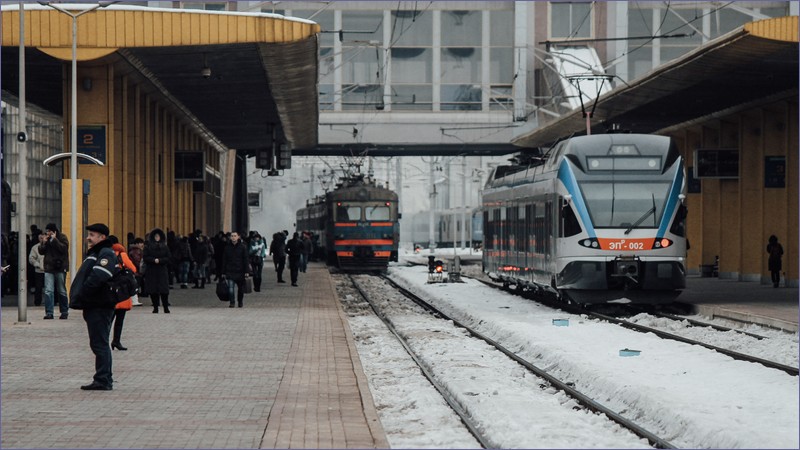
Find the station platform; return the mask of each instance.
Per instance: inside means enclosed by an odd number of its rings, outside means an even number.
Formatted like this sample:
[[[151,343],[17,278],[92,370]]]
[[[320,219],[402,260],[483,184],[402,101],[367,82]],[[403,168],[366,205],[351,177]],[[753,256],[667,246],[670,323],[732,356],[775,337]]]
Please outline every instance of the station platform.
[[[324,265],[311,263],[307,273],[300,273],[299,287],[277,283],[271,262],[266,264],[261,292],[245,295],[244,308],[230,308],[216,297],[213,283],[204,289],[171,289],[171,314],[153,314],[149,299],[126,314],[122,342],[129,350],[113,352],[114,391],[83,391],[78,387],[91,381],[94,370],[94,357],[89,348],[86,326],[80,311],[71,311],[68,320],[43,320],[43,307],[28,307],[27,323],[19,324],[17,306],[2,307],[2,413],[0,429],[1,448],[388,448],[345,316],[337,300],[331,279]],[[4,298],[3,304],[16,303],[13,298]]]
[[[792,332],[798,332],[798,318],[800,314],[798,288],[782,287],[775,288],[771,285],[712,277],[688,276],[687,287],[676,300],[681,303],[691,304],[697,314],[759,324]]]

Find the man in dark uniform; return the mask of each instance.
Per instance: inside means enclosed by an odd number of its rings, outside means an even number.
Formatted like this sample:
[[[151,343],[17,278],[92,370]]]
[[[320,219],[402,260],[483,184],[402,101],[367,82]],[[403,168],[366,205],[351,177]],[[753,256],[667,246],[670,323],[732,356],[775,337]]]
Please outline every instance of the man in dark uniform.
[[[112,243],[107,240],[109,229],[105,224],[97,223],[85,227],[88,232],[86,240],[89,248],[85,259],[77,272],[70,290],[70,308],[83,310],[83,317],[87,325],[91,350],[96,356],[94,382],[80,387],[84,390],[112,390],[113,385],[112,370],[112,356],[109,344],[109,336],[114,315],[115,300],[107,286],[107,282],[118,270],[117,258],[112,248]]]

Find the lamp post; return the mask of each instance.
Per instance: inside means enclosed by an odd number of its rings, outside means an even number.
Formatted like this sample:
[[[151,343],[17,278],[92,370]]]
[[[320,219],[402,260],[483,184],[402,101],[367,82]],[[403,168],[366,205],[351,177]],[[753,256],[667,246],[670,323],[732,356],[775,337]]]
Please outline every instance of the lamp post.
[[[27,255],[25,243],[25,229],[28,225],[27,221],[28,217],[27,196],[28,189],[27,182],[27,160],[28,156],[26,102],[25,64],[24,19],[25,13],[24,4],[20,0],[19,5],[19,108],[20,131],[17,136],[17,140],[20,144],[19,157],[19,184],[18,209],[20,218],[19,222],[18,245],[18,323],[27,323],[27,305],[28,299],[27,288]]]
[[[50,7],[72,18],[72,49],[71,72],[71,98],[70,151],[71,155],[70,164],[71,193],[70,216],[70,244],[71,248],[69,252],[70,257],[69,264],[70,277],[72,281],[76,274],[77,250],[81,247],[77,244],[78,240],[77,227],[77,213],[76,209],[77,201],[77,84],[77,20],[79,16],[117,2],[103,2],[76,13],[71,12],[60,6],[47,2],[40,2],[40,4]]]

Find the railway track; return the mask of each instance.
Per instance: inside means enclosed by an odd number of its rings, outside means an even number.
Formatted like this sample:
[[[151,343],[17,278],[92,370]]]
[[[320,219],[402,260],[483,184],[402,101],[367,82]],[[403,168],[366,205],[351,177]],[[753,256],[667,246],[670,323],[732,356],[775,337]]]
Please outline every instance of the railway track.
[[[564,382],[540,368],[523,359],[497,342],[490,338],[454,319],[423,299],[400,286],[385,276],[379,277],[404,296],[436,317],[452,322],[456,326],[466,331],[472,336],[485,342],[548,383],[554,388],[563,392],[572,398],[589,411],[606,415],[610,419],[637,436],[647,440],[651,445],[657,448],[676,448],[672,444],[577,390],[571,383]],[[461,418],[464,423],[476,439],[486,448],[497,448],[490,437],[484,435],[468,413],[461,407],[459,401],[450,394],[447,389],[441,386],[424,362],[412,351],[411,347],[403,336],[397,332],[391,322],[381,311],[363,290],[353,280],[353,284],[375,312],[398,339],[409,354],[417,363],[424,374],[442,395],[445,400]]]
[[[527,298],[531,298],[544,304],[573,314],[584,315],[588,317],[617,324],[623,327],[644,333],[652,333],[664,339],[669,339],[692,345],[697,345],[717,352],[738,360],[756,363],[781,371],[793,376],[798,376],[800,371],[798,368],[750,355],[674,334],[656,328],[650,327],[587,309],[578,305],[566,303],[546,298],[537,298],[523,295]],[[765,337],[737,330],[697,321],[690,321],[695,326],[704,326],[720,331],[734,331],[759,339],[765,339]],[[476,278],[472,278],[489,287],[517,295],[522,295],[519,291]],[[669,314],[648,312],[648,313],[673,320],[689,320],[684,318]],[[638,308],[632,315],[639,312],[644,312]],[[623,308],[625,305],[616,305]]]

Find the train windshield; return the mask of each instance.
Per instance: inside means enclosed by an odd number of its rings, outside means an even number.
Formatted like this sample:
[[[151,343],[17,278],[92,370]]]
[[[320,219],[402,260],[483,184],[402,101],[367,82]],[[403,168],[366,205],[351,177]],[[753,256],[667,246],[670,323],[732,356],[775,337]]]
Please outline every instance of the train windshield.
[[[582,186],[582,193],[587,205],[587,209],[596,228],[657,228],[664,210],[666,200],[671,184],[667,182],[646,183],[642,182],[593,182],[583,181]]]
[[[368,221],[386,221],[391,219],[390,212],[390,208],[384,205],[382,206],[367,206],[365,212],[367,222]]]
[[[334,220],[338,222],[349,221],[357,221],[361,220],[361,206],[353,206],[349,205],[339,204],[336,209],[335,214]]]

